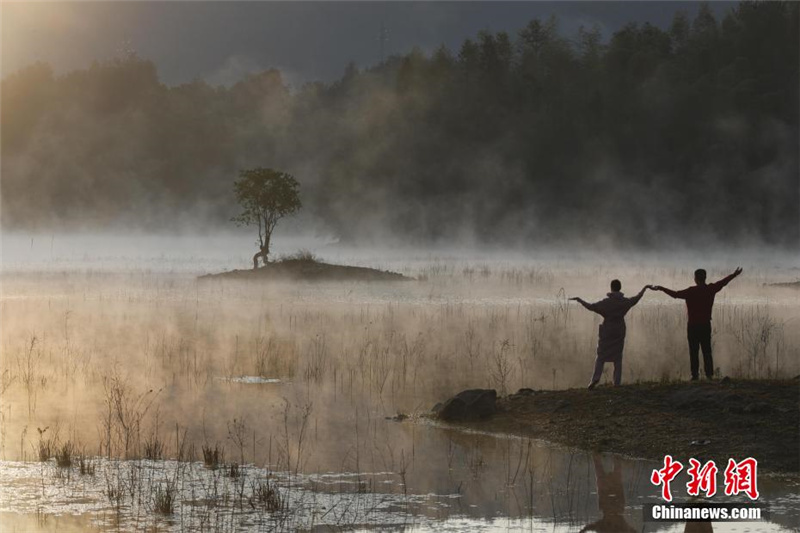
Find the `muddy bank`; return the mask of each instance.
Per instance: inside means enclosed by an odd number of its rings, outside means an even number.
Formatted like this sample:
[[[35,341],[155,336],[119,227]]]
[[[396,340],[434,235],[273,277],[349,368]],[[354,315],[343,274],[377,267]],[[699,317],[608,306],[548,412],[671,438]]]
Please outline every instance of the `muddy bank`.
[[[592,391],[577,389],[557,391],[534,391],[526,389],[497,401],[497,412],[490,420],[464,422],[467,427],[488,431],[517,434],[590,450],[619,453],[659,461],[668,453],[685,462],[690,456],[704,460],[714,459],[718,465],[726,465],[730,456],[739,460],[751,456],[757,459],[762,470],[797,475],[800,469],[800,380],[789,380],[726,380],[721,381],[660,384],[653,383],[626,385],[618,388],[600,387]]]
[[[313,260],[297,259],[290,259],[272,263],[257,269],[237,270],[216,274],[208,274],[197,278],[203,280],[215,280],[219,279],[232,280],[288,280],[311,281],[407,281],[412,279],[398,273],[363,267],[330,264]]]

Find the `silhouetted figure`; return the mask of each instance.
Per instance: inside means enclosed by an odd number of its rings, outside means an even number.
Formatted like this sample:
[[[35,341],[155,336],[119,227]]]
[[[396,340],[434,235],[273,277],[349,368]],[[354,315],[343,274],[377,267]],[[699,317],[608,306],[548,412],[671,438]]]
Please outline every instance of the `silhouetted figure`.
[[[708,379],[712,379],[714,372],[711,344],[711,328],[712,310],[716,294],[732,280],[741,274],[742,270],[739,266],[733,273],[714,283],[706,284],[707,273],[703,268],[695,271],[694,276],[696,285],[680,291],[676,291],[660,286],[653,287],[653,289],[664,292],[674,298],[686,300],[688,318],[687,335],[689,345],[691,376],[691,380],[697,380],[699,376],[699,351],[702,347],[705,374]]]
[[[622,475],[622,462],[618,457],[614,457],[613,471],[605,472],[601,454],[593,454],[593,460],[596,477],[599,508],[602,514],[601,519],[582,528],[581,533],[591,531],[621,533],[637,531],[625,519],[624,515],[625,507],[625,499]]]
[[[698,521],[696,522],[686,522],[685,526],[684,533],[713,533],[713,523],[710,521]]]
[[[709,520],[704,521],[687,521],[685,524],[684,533],[713,533],[713,523]],[[698,501],[703,501],[693,498],[687,503],[692,503]]]
[[[614,362],[614,386],[621,385],[622,357],[626,332],[624,317],[631,308],[638,303],[647,288],[653,288],[647,285],[635,296],[627,299],[621,291],[621,282],[615,279],[610,284],[611,292],[607,293],[607,298],[595,303],[588,303],[578,297],[569,298],[578,302],[587,309],[601,315],[605,319],[599,327],[599,335],[595,365],[593,375],[588,387],[591,391],[598,383],[602,374],[604,364],[608,362]]]

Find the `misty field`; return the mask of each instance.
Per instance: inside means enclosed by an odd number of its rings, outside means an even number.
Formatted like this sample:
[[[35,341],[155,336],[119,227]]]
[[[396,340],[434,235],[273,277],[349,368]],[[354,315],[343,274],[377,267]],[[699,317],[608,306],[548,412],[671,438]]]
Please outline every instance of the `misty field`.
[[[549,389],[584,387],[590,378],[599,319],[566,298],[579,295],[593,302],[605,296],[609,279],[618,277],[629,295],[651,282],[679,289],[690,285],[694,264],[641,259],[624,265],[603,260],[441,257],[420,252],[403,258],[363,255],[336,260],[401,272],[415,281],[382,283],[254,283],[196,279],[198,265],[113,268],[56,264],[43,268],[6,268],[2,276],[2,394],[0,446],[6,489],[1,489],[0,513],[85,515],[94,528],[138,529],[142,527],[195,531],[373,526],[427,528],[440,521],[452,525],[462,518],[487,520],[533,518],[568,527],[591,520],[597,509],[596,496],[586,496],[591,461],[582,455],[509,436],[502,438],[450,430],[416,417],[463,388],[494,388],[503,396],[520,388]],[[790,377],[800,374],[800,290],[768,286],[799,276],[788,264],[744,263],[745,274],[719,293],[714,312],[714,358],[721,375],[757,378]],[[650,291],[629,314],[622,382],[687,380],[689,372],[684,303]],[[647,469],[634,461],[625,476],[627,492],[640,494]],[[738,265],[709,267],[709,280],[717,280]],[[609,364],[602,384],[611,381]]]

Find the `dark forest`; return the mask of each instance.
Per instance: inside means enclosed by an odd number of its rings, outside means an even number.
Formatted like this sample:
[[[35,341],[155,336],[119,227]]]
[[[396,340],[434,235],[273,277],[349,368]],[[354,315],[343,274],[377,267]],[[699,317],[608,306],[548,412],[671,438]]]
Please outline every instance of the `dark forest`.
[[[559,32],[557,19],[529,21],[515,34],[481,32],[455,50],[413,51],[365,69],[350,65],[336,82],[289,87],[277,69],[251,75],[230,87],[213,87],[201,80],[173,87],[160,83],[155,64],[134,54],[58,75],[47,64],[37,63],[6,77],[2,83],[2,224],[6,230],[133,226],[148,230],[227,228],[236,210],[232,184],[240,169],[264,166],[290,172],[299,180],[309,220],[321,230],[352,242],[391,238],[412,243],[465,239],[480,243],[610,242],[649,247],[665,242],[693,245],[710,242],[796,246],[800,237],[800,187],[798,183],[798,27],[800,4],[785,2],[742,2],[718,21],[706,6],[693,20],[678,11],[669,29],[631,23],[604,40],[598,28],[584,29],[570,39]]]

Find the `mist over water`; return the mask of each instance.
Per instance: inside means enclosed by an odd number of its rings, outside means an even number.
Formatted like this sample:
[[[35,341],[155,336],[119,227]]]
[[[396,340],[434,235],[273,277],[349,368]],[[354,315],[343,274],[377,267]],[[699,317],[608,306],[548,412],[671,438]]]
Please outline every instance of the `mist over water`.
[[[598,263],[611,267],[619,265],[632,268],[649,264],[686,270],[691,274],[695,265],[726,270],[733,264],[746,264],[770,270],[777,276],[785,275],[784,281],[791,281],[797,276],[800,251],[761,245],[731,247],[721,243],[710,243],[704,247],[683,246],[673,243],[655,248],[630,245],[601,246],[595,245],[580,246],[570,241],[539,246],[451,241],[433,245],[417,246],[380,244],[360,245],[291,226],[287,229],[280,228],[273,237],[272,250],[276,258],[286,257],[305,249],[331,262],[381,266],[390,265],[396,270],[412,271],[434,263],[455,262],[466,266],[489,263],[511,267],[515,265],[566,265],[591,268]],[[4,272],[20,269],[39,270],[63,267],[127,270],[152,269],[159,272],[178,267],[194,274],[252,267],[252,253],[257,250],[256,236],[251,228],[231,228],[224,230],[146,232],[135,230],[114,230],[100,229],[79,231],[3,230],[0,234],[0,255]]]

